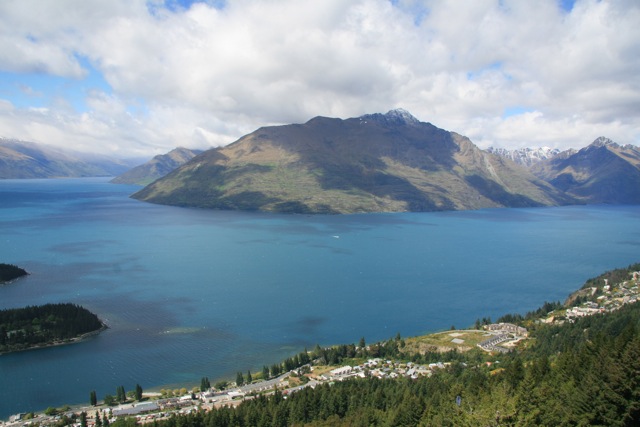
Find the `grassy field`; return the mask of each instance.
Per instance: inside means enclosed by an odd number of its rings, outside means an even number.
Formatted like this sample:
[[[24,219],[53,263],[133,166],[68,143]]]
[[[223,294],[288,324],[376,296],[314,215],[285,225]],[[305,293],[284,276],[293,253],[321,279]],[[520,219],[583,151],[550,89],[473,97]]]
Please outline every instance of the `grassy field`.
[[[486,331],[474,330],[450,330],[433,334],[420,336],[416,337],[406,338],[404,351],[423,353],[429,351],[446,352],[454,349],[461,352],[468,351],[476,347],[478,343],[486,339],[490,336]]]

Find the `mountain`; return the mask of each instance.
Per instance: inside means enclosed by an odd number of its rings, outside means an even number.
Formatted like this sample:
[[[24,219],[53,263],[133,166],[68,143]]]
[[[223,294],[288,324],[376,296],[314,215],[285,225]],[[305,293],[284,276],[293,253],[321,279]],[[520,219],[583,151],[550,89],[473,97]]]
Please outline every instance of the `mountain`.
[[[604,137],[600,137],[588,146],[578,151],[563,152],[555,157],[534,165],[531,170],[536,176],[547,181],[562,191],[584,203],[633,204],[640,204],[640,148],[630,145],[622,146]]]
[[[111,180],[112,183],[123,184],[131,184],[146,185],[166,175],[180,166],[184,164],[203,151],[201,150],[193,150],[179,147],[165,154],[156,156],[152,159],[145,163],[127,171]]]
[[[122,173],[132,166],[131,162],[113,159],[105,156],[90,155],[61,150],[44,146],[31,142],[0,138],[0,179],[49,178],[74,177],[111,176]]]
[[[552,187],[510,161],[479,149],[468,138],[419,121],[405,110],[393,110],[385,114],[373,114],[347,119],[316,117],[306,123],[261,128],[227,146],[206,151],[179,168],[133,195],[134,198],[155,203],[195,207],[305,213],[337,213],[458,210],[498,207],[518,207],[552,205],[568,203],[568,199]]]
[[[524,148],[512,150],[501,148],[490,147],[486,151],[509,159],[518,164],[529,167],[541,161],[550,159],[560,153],[560,150],[547,147],[533,148]]]

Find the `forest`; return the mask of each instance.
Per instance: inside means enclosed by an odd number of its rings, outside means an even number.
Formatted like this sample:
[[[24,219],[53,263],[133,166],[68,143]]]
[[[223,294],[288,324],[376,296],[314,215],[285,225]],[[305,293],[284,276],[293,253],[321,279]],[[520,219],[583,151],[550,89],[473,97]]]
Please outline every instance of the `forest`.
[[[63,303],[59,304],[47,304],[39,306],[29,306],[24,308],[0,310],[0,353],[16,351],[63,342],[76,338],[85,334],[101,330],[105,326],[96,315],[83,307],[70,303]]]
[[[490,363],[477,352],[439,354],[452,362],[448,368],[437,371],[430,377],[395,379],[360,378],[319,385],[315,389],[308,387],[286,396],[276,389],[270,396],[261,395],[243,402],[235,408],[224,407],[210,411],[173,416],[167,420],[153,422],[156,427],[270,426],[497,426],[567,426],[586,425],[631,426],[640,425],[640,304],[628,304],[615,311],[581,318],[558,325],[535,324],[535,313],[541,316],[558,307],[558,303],[547,303],[541,309],[520,317],[531,325],[531,339],[516,351],[500,356],[500,360]],[[374,356],[428,361],[438,355],[410,355],[403,352],[403,340],[398,337],[368,347],[365,355],[362,345],[343,345],[325,349],[317,347],[309,353],[314,364],[339,363],[353,358]],[[627,278],[635,266],[606,273],[606,278]],[[299,355],[287,360],[282,368],[289,368],[303,362]],[[588,282],[604,284],[600,277]]]
[[[10,281],[28,274],[25,270],[21,268],[11,264],[0,263],[0,284]]]

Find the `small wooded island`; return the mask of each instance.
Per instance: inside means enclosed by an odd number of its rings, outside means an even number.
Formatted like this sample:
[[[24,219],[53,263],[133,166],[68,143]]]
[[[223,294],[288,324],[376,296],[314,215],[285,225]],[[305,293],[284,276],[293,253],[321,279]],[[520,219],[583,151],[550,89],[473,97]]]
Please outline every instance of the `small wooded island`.
[[[0,263],[0,285],[23,276],[28,275],[28,273],[23,269],[12,264],[8,264]]]
[[[5,353],[74,342],[86,336],[97,333],[106,328],[97,315],[78,305],[66,303],[48,304],[40,306],[30,306],[23,308],[0,310],[0,354]]]

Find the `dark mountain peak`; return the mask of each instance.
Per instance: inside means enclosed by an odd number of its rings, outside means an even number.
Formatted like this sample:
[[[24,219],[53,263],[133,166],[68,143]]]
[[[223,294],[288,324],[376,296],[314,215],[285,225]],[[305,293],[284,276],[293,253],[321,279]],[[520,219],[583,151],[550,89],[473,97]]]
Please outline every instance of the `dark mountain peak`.
[[[391,110],[384,114],[378,113],[364,115],[358,118],[361,121],[373,121],[385,125],[392,125],[396,126],[401,125],[415,125],[421,122],[405,109],[400,108]]]
[[[193,150],[182,147],[178,147],[165,154],[160,154],[155,156],[147,162],[137,166],[115,177],[111,182],[118,184],[131,184],[146,185],[155,180],[166,175],[180,166],[186,163],[196,156],[202,153],[202,150]]]
[[[593,142],[590,146],[591,147],[605,147],[610,146],[614,148],[618,148],[620,146],[619,145],[610,139],[603,136],[601,136],[596,139]]]
[[[177,162],[184,163],[192,158],[197,155],[203,152],[204,150],[189,149],[184,147],[177,147],[168,152],[168,153],[156,155],[153,159],[160,160],[172,160]]]
[[[401,121],[408,124],[415,123],[419,123],[419,120],[413,116],[410,112],[406,110],[401,108],[397,108],[389,111],[384,115],[390,120],[394,120]]]

